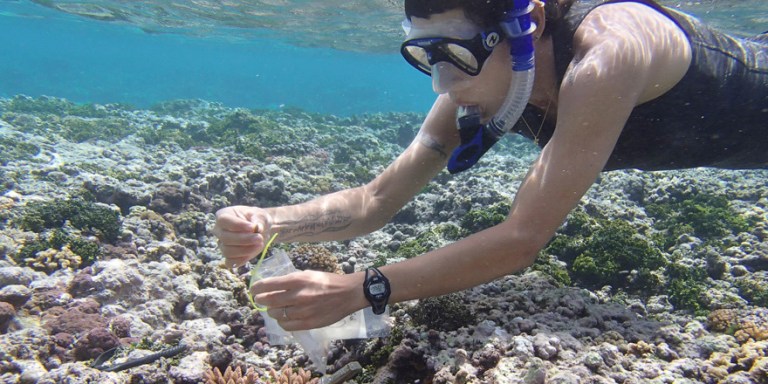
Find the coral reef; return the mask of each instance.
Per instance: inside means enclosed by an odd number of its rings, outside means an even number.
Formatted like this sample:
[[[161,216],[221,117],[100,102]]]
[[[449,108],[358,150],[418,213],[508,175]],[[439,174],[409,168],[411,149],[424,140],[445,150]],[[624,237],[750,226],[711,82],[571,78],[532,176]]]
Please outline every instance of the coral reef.
[[[753,309],[719,309],[711,312],[707,317],[707,321],[710,328],[716,331],[726,333],[732,335],[741,343],[745,343],[750,340],[757,341],[768,340],[768,311],[764,308],[757,308]]]
[[[61,229],[55,229],[50,231],[40,234],[36,240],[26,242],[13,257],[17,263],[28,266],[36,270],[51,273],[60,269],[76,269],[90,265],[98,259],[102,253],[98,244],[84,239],[78,236],[71,236]]]
[[[247,306],[247,266],[236,271],[221,268],[222,258],[211,231],[217,209],[237,203],[263,207],[300,202],[367,181],[399,153],[423,117],[411,113],[345,117],[311,114],[288,108],[272,111],[235,110],[200,100],[164,103],[151,110],[135,110],[116,105],[76,105],[60,98],[0,98],[0,136],[10,159],[0,170],[0,324],[0,381],[49,384],[99,382],[204,383],[207,370],[241,367],[241,379],[249,366],[262,382],[274,382],[278,367],[314,368],[297,345],[272,345],[265,332],[263,315]],[[617,171],[603,173],[532,268],[450,296],[391,305],[393,328],[388,338],[334,341],[326,354],[330,374],[356,360],[366,368],[354,382],[510,383],[641,382],[767,382],[765,291],[768,262],[768,189],[765,171],[694,170],[662,172]],[[479,165],[456,178],[443,171],[378,232],[346,241],[313,245],[283,245],[301,267],[348,273],[418,255],[504,220],[517,187],[538,151],[518,140],[506,137]],[[133,346],[128,359],[145,357],[152,345],[187,345],[189,353],[115,373],[98,371],[83,362],[116,343]]]
[[[120,234],[121,229],[120,214],[113,209],[94,203],[78,199],[56,199],[51,201],[33,202],[27,204],[21,216],[12,222],[19,228],[35,232],[41,232],[46,229],[62,228],[66,224],[86,233],[97,235],[103,240],[109,242],[115,241]]]
[[[304,270],[314,270],[340,274],[343,273],[337,258],[333,253],[319,245],[309,244],[302,244],[291,251],[291,258],[297,269]]]
[[[597,288],[607,285],[639,291],[656,288],[660,285],[660,279],[653,273],[668,264],[662,253],[648,241],[637,234],[635,229],[625,221],[615,220],[591,219],[582,212],[576,212],[571,214],[561,234],[556,235],[544,252],[557,257],[569,264],[569,270],[573,279],[587,286]]]
[[[474,323],[476,318],[467,304],[464,295],[457,293],[451,294],[419,300],[418,304],[409,309],[408,312],[416,325],[422,325],[430,329],[445,331],[452,331],[457,329]]]
[[[498,224],[505,220],[512,205],[508,202],[499,202],[501,203],[496,203],[482,209],[469,211],[462,219],[460,224],[464,234],[471,234]]]
[[[24,141],[20,138],[10,134],[0,136],[0,165],[5,166],[12,162],[23,160],[28,161],[32,161],[34,157],[41,151],[40,147],[34,144],[28,143]]]
[[[714,241],[727,235],[745,231],[755,224],[734,212],[725,196],[700,193],[688,195],[684,194],[677,199],[665,201],[659,201],[648,204],[645,208],[649,215],[657,220],[655,227],[664,233],[663,247],[670,247],[681,234],[692,234],[698,237]]]
[[[231,366],[228,366],[223,374],[217,367],[214,367],[210,370],[205,372],[203,379],[205,384],[256,384],[261,382],[258,380],[256,372],[252,368],[248,368],[244,374],[239,366],[233,370]]]
[[[259,375],[253,368],[248,368],[244,373],[240,367],[233,368],[229,365],[223,373],[216,367],[205,372],[203,378],[205,384],[257,384],[264,383],[289,384],[318,384],[319,378],[312,378],[311,373],[300,368],[294,369],[289,366],[285,366],[278,371],[270,368],[268,374],[263,376]]]

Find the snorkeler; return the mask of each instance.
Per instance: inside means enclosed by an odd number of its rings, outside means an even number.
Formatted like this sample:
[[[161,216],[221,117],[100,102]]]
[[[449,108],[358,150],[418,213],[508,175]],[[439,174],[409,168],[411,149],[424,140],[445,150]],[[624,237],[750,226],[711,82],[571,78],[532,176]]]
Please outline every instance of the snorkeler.
[[[329,194],[299,205],[268,208],[234,206],[218,210],[214,231],[228,265],[240,265],[257,256],[272,233],[279,233],[278,242],[336,241],[366,234],[382,227],[445,166],[454,174],[470,167],[507,131],[519,132],[543,147],[518,190],[506,221],[447,246],[398,263],[345,275],[305,271],[259,281],[252,289],[256,302],[269,308],[269,313],[286,331],[326,326],[367,305],[379,313],[390,303],[445,294],[480,285],[529,266],[602,171],[631,168],[653,170],[695,167],[768,168],[768,40],[765,36],[741,39],[720,32],[689,16],[649,1],[560,0],[544,3],[534,0],[406,0],[404,29],[408,35],[400,51],[410,65],[430,76],[437,98],[413,142],[390,166],[366,185]]]

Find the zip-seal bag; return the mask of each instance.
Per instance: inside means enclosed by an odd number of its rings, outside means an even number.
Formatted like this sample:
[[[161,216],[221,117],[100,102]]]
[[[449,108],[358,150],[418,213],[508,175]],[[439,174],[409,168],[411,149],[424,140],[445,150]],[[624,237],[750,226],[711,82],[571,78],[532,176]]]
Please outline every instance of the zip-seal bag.
[[[270,345],[287,345],[293,343],[298,343],[315,366],[317,371],[325,374],[327,367],[327,355],[332,341],[342,339],[360,339],[376,337],[384,337],[390,334],[391,324],[388,309],[381,315],[375,315],[369,307],[351,314],[337,322],[328,326],[309,330],[288,332],[281,328],[277,320],[269,316],[265,309],[252,303],[256,309],[260,310],[265,321],[265,329]],[[294,266],[287,253],[282,250],[275,250],[269,259],[260,259],[251,275],[249,287],[262,278],[280,276],[298,271]],[[272,240],[272,238],[265,248],[265,252]]]

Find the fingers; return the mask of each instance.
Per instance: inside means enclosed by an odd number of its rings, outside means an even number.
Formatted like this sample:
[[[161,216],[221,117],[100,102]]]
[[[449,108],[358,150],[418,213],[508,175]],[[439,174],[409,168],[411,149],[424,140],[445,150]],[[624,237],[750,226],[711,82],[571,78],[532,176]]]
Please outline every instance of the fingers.
[[[229,232],[248,232],[252,233],[257,232],[257,223],[255,223],[246,215],[240,212],[244,207],[233,206],[235,207],[226,207],[216,212],[216,223],[215,228],[217,228],[220,233]]]
[[[293,279],[292,274],[283,276],[266,278],[257,281],[251,286],[250,291],[254,299],[258,304],[269,307],[284,305],[294,299],[295,291],[297,284]]]
[[[238,256],[234,256],[226,257],[224,261],[224,265],[227,269],[231,269],[240,267],[246,264],[249,260],[253,258],[252,252],[241,252]]]
[[[233,206],[221,209],[216,212],[216,222],[213,229],[213,233],[218,239],[218,245],[225,259],[225,265],[229,268],[242,265],[259,254],[265,245],[265,234],[267,229],[268,217],[265,211],[259,208],[243,206]]]
[[[241,266],[259,254],[264,246],[264,238],[259,234],[237,234],[228,232],[219,237],[219,248],[225,258],[225,264],[228,268]]]
[[[251,293],[255,302],[260,305],[268,308],[267,314],[276,320],[284,330],[290,331],[316,328],[332,324],[355,310],[361,308],[351,297],[355,295],[349,289],[357,289],[359,277],[347,275],[338,275],[315,271],[299,271],[282,276],[265,278],[254,283],[251,288]]]

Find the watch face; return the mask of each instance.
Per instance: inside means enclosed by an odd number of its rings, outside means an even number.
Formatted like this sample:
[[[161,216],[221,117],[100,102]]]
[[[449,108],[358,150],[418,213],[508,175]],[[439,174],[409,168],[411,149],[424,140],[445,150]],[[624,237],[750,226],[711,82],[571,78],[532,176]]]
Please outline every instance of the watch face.
[[[374,283],[376,284],[371,284],[369,287],[369,293],[373,295],[379,295],[385,293],[386,289],[384,283]]]

